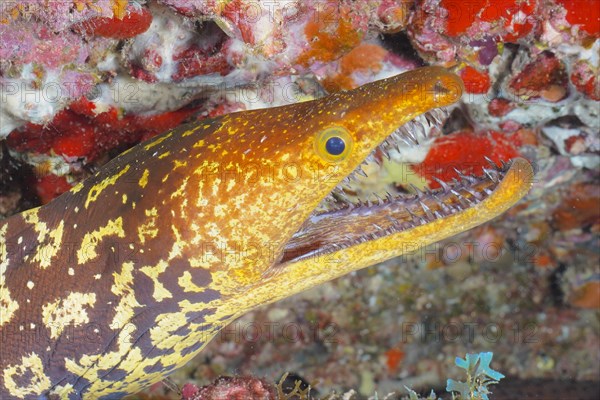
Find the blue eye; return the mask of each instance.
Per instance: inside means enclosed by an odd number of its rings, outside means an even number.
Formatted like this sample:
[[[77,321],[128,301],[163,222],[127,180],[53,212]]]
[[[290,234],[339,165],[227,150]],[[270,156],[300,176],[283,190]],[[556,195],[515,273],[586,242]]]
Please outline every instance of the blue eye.
[[[315,135],[314,146],[315,154],[327,162],[338,163],[343,161],[352,153],[353,143],[353,138],[352,136],[345,127],[337,126],[331,126],[320,131]]]
[[[346,145],[343,139],[339,137],[335,136],[327,139],[325,146],[326,149],[329,154],[337,156],[343,153],[346,147]]]

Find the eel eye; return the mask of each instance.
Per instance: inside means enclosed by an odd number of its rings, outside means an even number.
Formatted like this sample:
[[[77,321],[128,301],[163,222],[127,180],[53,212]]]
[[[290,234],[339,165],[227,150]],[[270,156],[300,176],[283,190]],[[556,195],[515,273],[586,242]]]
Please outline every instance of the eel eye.
[[[328,138],[325,147],[328,153],[335,156],[342,154],[345,149],[345,143],[344,141],[341,137],[335,136]]]
[[[342,161],[350,154],[353,142],[351,136],[348,131],[344,128],[336,126],[325,129],[317,134],[315,142],[315,149],[318,155],[327,161],[338,162]]]

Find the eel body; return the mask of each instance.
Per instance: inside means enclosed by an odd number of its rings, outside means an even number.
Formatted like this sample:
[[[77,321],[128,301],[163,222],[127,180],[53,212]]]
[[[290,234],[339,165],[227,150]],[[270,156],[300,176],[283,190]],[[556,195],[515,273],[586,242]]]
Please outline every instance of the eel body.
[[[384,151],[401,126],[425,112],[454,103],[463,93],[460,78],[440,68],[428,67],[313,101],[277,108],[236,113],[182,127],[134,147],[107,164],[101,171],[50,203],[0,221],[0,398],[5,399],[115,399],[138,391],[162,379],[196,355],[222,327],[254,307],[272,302],[358,269],[402,254],[407,249],[427,245],[485,222],[506,210],[527,192],[532,173],[530,165],[521,158],[480,178],[468,177],[454,186],[410,198],[394,195],[380,201],[355,204],[344,200],[339,185],[347,183],[374,151]],[[324,201],[332,207],[318,212]]]

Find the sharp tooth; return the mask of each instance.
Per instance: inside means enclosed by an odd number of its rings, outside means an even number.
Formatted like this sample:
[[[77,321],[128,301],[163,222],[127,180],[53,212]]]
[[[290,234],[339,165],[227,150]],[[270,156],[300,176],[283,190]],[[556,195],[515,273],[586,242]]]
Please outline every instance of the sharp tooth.
[[[386,219],[393,225],[391,226],[395,226],[395,227],[399,226],[399,222],[398,220],[393,218],[389,215],[386,215]]]
[[[386,200],[389,202],[393,201],[394,198],[392,194],[386,191]]]
[[[439,125],[438,121],[436,119],[431,112],[427,112],[429,113],[424,114],[424,116],[427,122],[429,127],[431,127]]]
[[[419,200],[419,204],[425,213],[429,220],[432,220],[434,216],[429,208],[426,204]]]
[[[469,175],[466,175],[461,171],[456,168],[453,168],[454,170],[459,176],[462,180],[468,183],[472,183],[471,184],[478,182],[477,178],[474,177]]]
[[[414,220],[418,218],[417,215],[415,215],[411,209],[412,208],[407,207],[406,209],[406,213],[407,211],[408,213],[412,218]]]
[[[422,128],[419,131],[420,135],[419,142],[420,144],[426,142],[429,136],[428,130],[421,125]]]
[[[497,172],[498,171],[485,168],[483,168],[483,171],[484,173],[492,182],[497,183],[498,183],[498,177]]]
[[[425,128],[429,128],[430,126],[434,125],[434,123],[433,121],[430,113],[426,113],[421,116],[421,120]]]
[[[453,189],[452,188],[450,192],[455,195],[456,198],[458,199],[462,206],[464,206],[468,207],[468,206],[472,205],[472,202],[467,198],[461,195],[460,193]],[[465,200],[468,204],[464,204]]]
[[[350,199],[347,196],[342,190],[338,189],[334,194],[335,196],[334,201],[336,198],[340,201],[346,203],[350,203]]]
[[[349,199],[346,195],[342,195],[339,197],[340,201],[341,201],[346,204],[351,204],[351,199]]]
[[[447,183],[436,177],[432,177],[432,179],[433,179],[440,184],[444,191],[447,192],[450,190],[450,186]]]
[[[472,200],[465,196],[462,196],[463,199],[467,202],[469,206],[471,206],[475,204]]]
[[[406,137],[411,140],[413,144],[418,145],[418,141],[416,136],[412,129],[409,128],[413,128],[411,123],[411,125],[410,126],[406,126],[406,125],[401,128],[401,133]]]
[[[439,108],[430,111],[430,115],[435,119],[437,125],[441,127],[447,118],[448,116],[448,110],[444,108]]]
[[[378,193],[373,193],[374,197],[377,199],[378,203],[379,206],[380,204],[380,206],[384,204],[385,203],[384,199],[377,194]]]
[[[417,187],[414,184],[410,183],[409,185],[413,190],[416,194],[418,198],[420,198],[424,197],[424,193]]]
[[[416,125],[420,124],[421,119],[421,116],[419,115],[411,120],[407,125],[410,129],[411,131],[415,131],[416,129]]]
[[[366,178],[368,178],[368,176],[364,171],[360,165],[356,170],[356,172],[357,174]]]
[[[488,163],[494,170],[498,170],[500,167],[492,160],[486,156],[484,156],[484,158]]]
[[[481,200],[482,197],[480,193],[473,189],[469,187],[465,187],[464,190],[466,191],[474,197],[475,199],[480,200]]]
[[[399,139],[403,142],[410,147],[414,147],[416,144],[415,142],[410,139],[406,137],[403,136]]]
[[[456,203],[452,208],[452,214],[457,213],[464,210],[467,206],[464,205],[460,203]]]
[[[417,136],[417,138],[422,139],[420,140],[428,138],[427,137],[427,132],[425,127],[421,120],[417,121],[415,121],[414,125]]]
[[[408,208],[407,211],[411,216],[412,217],[412,221],[413,223],[417,223],[418,222],[420,226],[421,224],[421,218],[416,215]]]
[[[434,194],[433,193],[432,197],[436,203],[444,213],[450,213],[452,210],[452,208],[443,202]]]

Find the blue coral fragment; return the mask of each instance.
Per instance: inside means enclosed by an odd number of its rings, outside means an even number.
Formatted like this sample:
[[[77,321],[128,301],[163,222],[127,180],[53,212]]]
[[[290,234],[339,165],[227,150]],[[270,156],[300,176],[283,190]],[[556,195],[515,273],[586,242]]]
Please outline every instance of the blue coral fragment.
[[[488,395],[490,392],[488,386],[496,383],[505,377],[499,372],[492,369],[490,365],[493,356],[493,352],[483,352],[476,354],[467,354],[465,359],[456,358],[455,365],[467,371],[467,381],[465,382],[448,379],[446,390],[453,393],[458,391],[459,395],[458,399],[465,400],[489,400]]]

